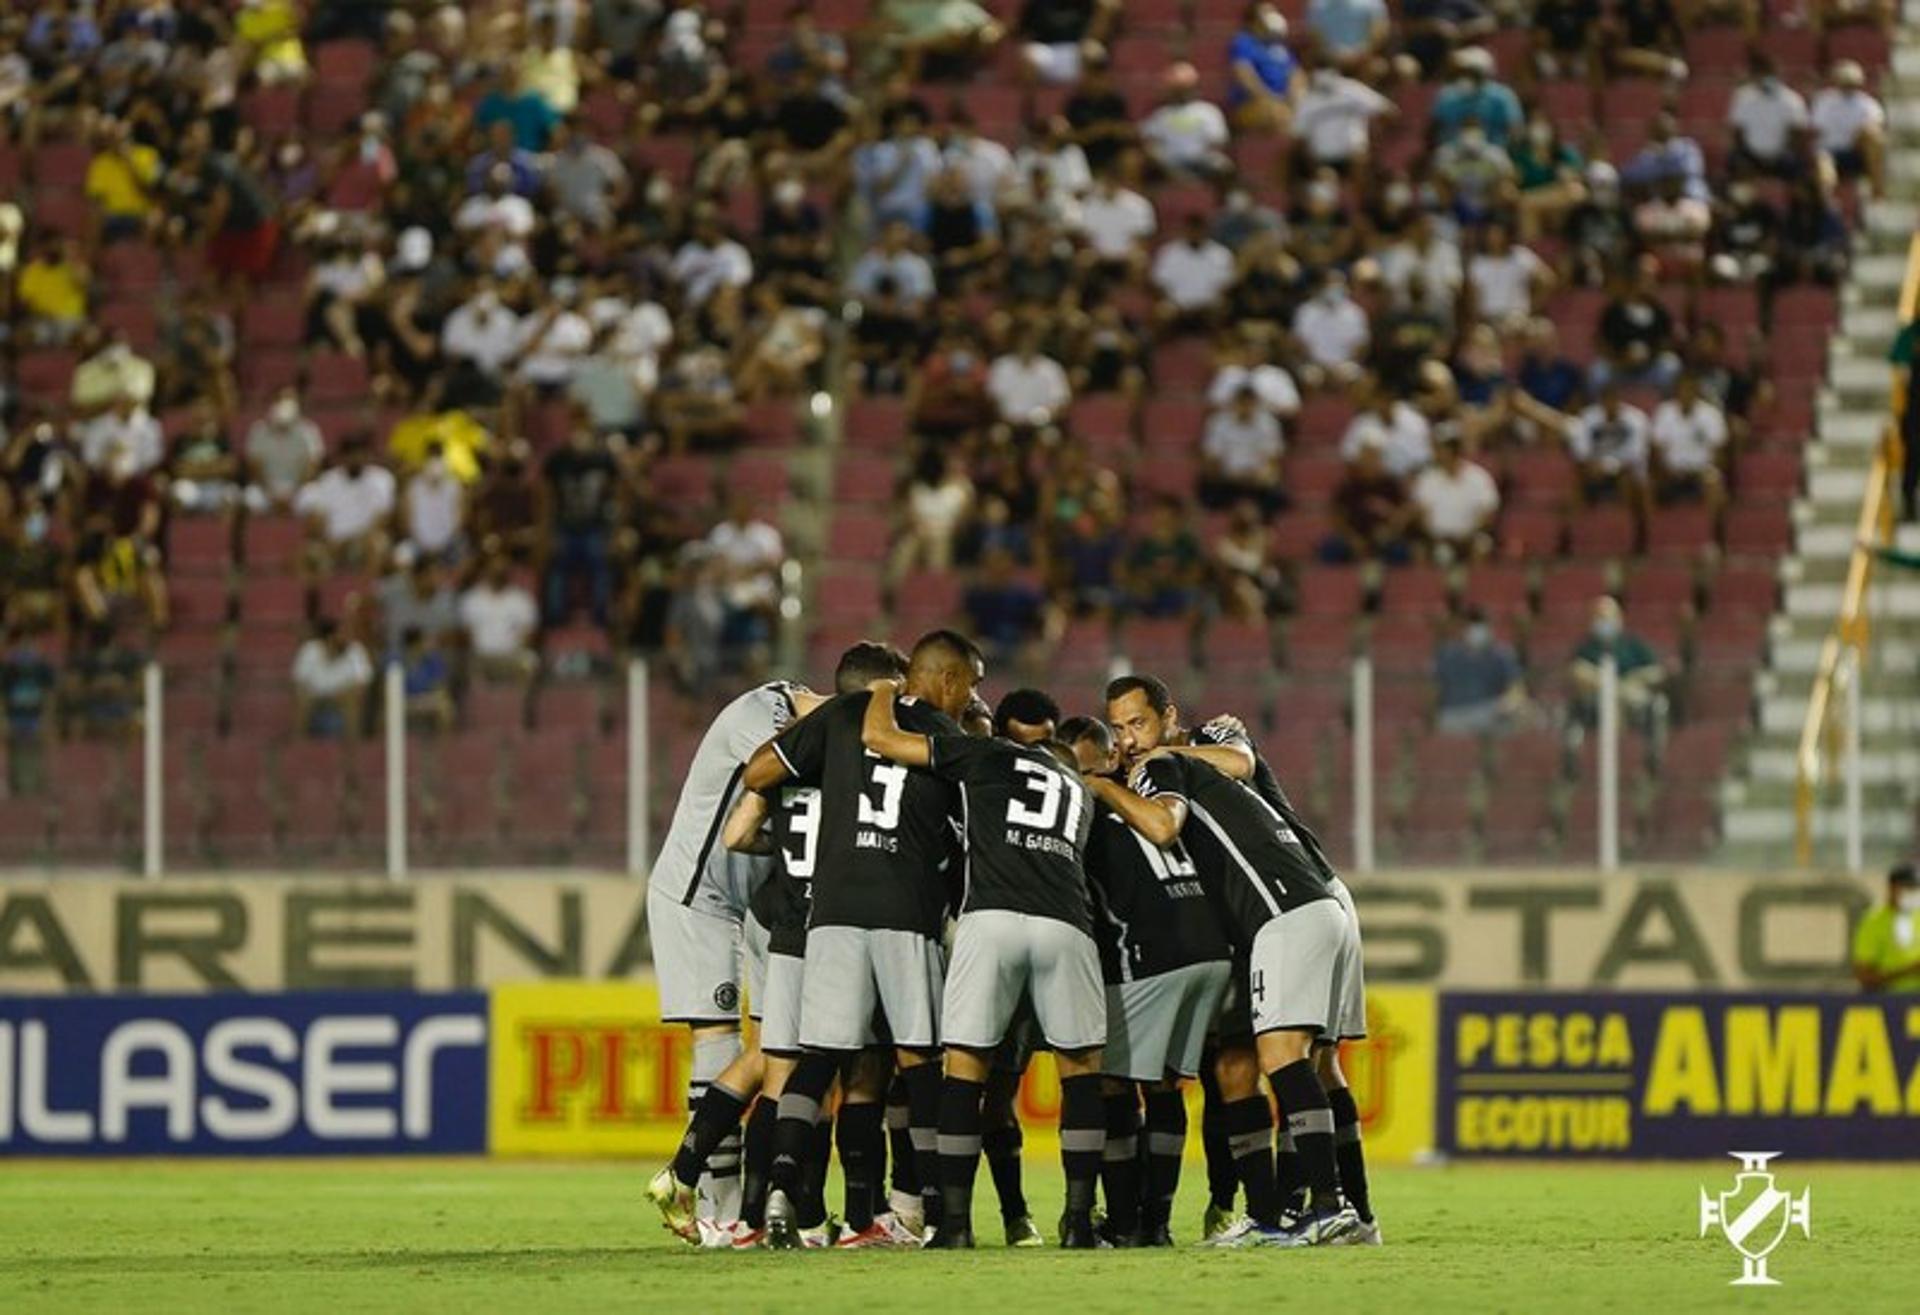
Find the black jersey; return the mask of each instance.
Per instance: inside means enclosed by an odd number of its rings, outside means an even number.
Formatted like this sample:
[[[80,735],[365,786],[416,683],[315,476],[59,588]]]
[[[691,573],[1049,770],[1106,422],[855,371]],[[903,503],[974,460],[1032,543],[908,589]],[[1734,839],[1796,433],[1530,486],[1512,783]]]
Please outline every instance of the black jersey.
[[[961,911],[1002,910],[1059,920],[1090,934],[1092,929],[1084,859],[1092,817],[1092,798],[1080,778],[1043,749],[996,738],[984,738],[955,733],[930,737],[930,771],[960,786],[966,839],[965,882]]]
[[[1338,874],[1317,835],[1303,821],[1270,766],[1261,754],[1249,734],[1210,722],[1193,732],[1192,738],[1197,744],[1232,745],[1243,748],[1253,757],[1253,773],[1247,784],[1288,821],[1303,847],[1307,849],[1330,878]]]
[[[1230,940],[1242,953],[1249,949],[1257,932],[1275,916],[1316,901],[1331,898],[1329,883],[1333,875],[1314,850],[1304,844],[1290,811],[1278,809],[1255,791],[1191,755],[1171,754],[1150,760],[1134,770],[1129,785],[1143,797],[1170,796],[1185,800],[1189,814],[1181,836],[1197,865],[1202,882]]]
[[[1098,803],[1085,859],[1088,878],[1095,895],[1096,930],[1105,981],[1112,983],[1130,981],[1203,962],[1227,959],[1229,950],[1194,863],[1181,841],[1163,850],[1135,831],[1119,814]]]
[[[774,845],[774,863],[770,875],[752,897],[749,909],[769,934],[768,952],[798,957],[804,954],[807,924],[811,902],[811,884],[816,867],[822,804],[821,791],[814,787],[788,786],[781,788],[770,809],[769,828]]]
[[[912,771],[868,751],[862,742],[862,722],[871,695],[861,691],[836,697],[777,736],[772,745],[797,786],[818,786],[822,792],[810,926],[845,926],[878,930],[905,930],[936,938],[941,933],[947,901],[947,873],[954,863],[957,848],[950,818],[958,809],[958,792],[950,782],[933,773]],[[904,729],[926,735],[961,734],[956,724],[931,706],[910,698],[898,701],[896,718]]]

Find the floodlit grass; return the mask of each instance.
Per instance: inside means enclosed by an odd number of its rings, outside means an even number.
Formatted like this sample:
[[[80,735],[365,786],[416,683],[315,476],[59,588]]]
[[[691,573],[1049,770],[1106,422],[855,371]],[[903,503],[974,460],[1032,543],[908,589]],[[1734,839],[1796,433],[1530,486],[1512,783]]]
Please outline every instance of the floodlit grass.
[[[1298,1309],[1319,1312],[1625,1312],[1640,1315],[1699,1310],[1912,1311],[1920,1285],[1920,1249],[1910,1225],[1918,1175],[1911,1169],[1780,1162],[1782,1187],[1813,1187],[1813,1239],[1790,1235],[1770,1263],[1783,1288],[1759,1292],[1728,1287],[1739,1261],[1722,1236],[1697,1237],[1697,1189],[1730,1186],[1732,1161],[1666,1166],[1471,1165],[1378,1171],[1375,1194],[1388,1245],[1314,1252],[1012,1252],[1001,1249],[988,1176],[980,1177],[979,1253],[727,1254],[693,1252],[665,1234],[639,1192],[649,1165],[345,1159],[331,1161],[9,1162],[0,1165],[0,1312],[323,1311],[756,1311],[1152,1311]],[[1046,1230],[1061,1198],[1057,1167],[1029,1158],[1029,1195]],[[1197,1231],[1203,1174],[1194,1163],[1174,1222],[1187,1240]]]

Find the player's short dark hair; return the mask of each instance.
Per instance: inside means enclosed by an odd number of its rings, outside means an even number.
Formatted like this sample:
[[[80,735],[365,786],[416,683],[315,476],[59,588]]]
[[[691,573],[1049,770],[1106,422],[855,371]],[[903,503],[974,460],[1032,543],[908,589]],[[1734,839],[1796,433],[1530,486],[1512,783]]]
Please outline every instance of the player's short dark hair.
[[[1058,739],[1066,745],[1075,746],[1084,741],[1092,740],[1102,753],[1110,753],[1113,743],[1111,730],[1103,720],[1089,716],[1074,716],[1058,725]]]
[[[981,649],[969,638],[951,629],[940,629],[929,632],[916,641],[911,651],[910,666],[921,666],[925,662],[943,658],[964,664],[984,668],[985,660]]]
[[[1110,704],[1135,692],[1140,692],[1145,696],[1152,711],[1157,715],[1164,714],[1173,704],[1171,693],[1165,683],[1151,675],[1131,674],[1113,679],[1106,688],[1106,700]]]
[[[1043,741],[1032,747],[1042,748],[1049,753],[1064,767],[1072,771],[1079,772],[1078,760],[1072,749],[1064,742],[1056,738]]]
[[[834,682],[837,693],[850,693],[863,691],[876,680],[905,677],[908,660],[897,648],[875,641],[861,641],[848,648],[841,656],[835,670]]]
[[[995,734],[1005,735],[1009,722],[1016,722],[1030,726],[1038,726],[1048,723],[1058,724],[1061,718],[1061,710],[1054,698],[1045,692],[1034,688],[1021,688],[1010,692],[1002,697],[993,714]]]
[[[1891,885],[1902,887],[1920,885],[1920,872],[1914,863],[1907,862],[1896,865],[1889,871],[1888,880]]]

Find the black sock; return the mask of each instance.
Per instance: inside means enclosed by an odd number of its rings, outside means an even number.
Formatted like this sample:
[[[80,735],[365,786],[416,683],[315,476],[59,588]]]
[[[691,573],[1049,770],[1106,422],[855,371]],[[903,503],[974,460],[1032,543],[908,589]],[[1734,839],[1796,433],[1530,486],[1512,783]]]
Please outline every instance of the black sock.
[[[1030,1212],[1023,1192],[1023,1132],[1021,1126],[1016,1122],[1010,1125],[987,1129],[983,1137],[983,1146],[1004,1221],[1026,1217]]]
[[[942,1078],[941,1065],[936,1062],[925,1062],[904,1071],[909,1119],[909,1131],[926,1221],[929,1226],[937,1227],[941,1217],[940,1171],[938,1148],[938,1126],[941,1102]]]
[[[883,1176],[881,1160],[885,1144],[883,1107],[878,1103],[843,1104],[837,1118],[838,1149],[844,1178],[846,1223],[854,1233],[871,1226],[874,1182]]]
[[[1349,1088],[1339,1087],[1326,1092],[1333,1117],[1336,1161],[1342,1193],[1363,1221],[1372,1221],[1361,1126],[1358,1110]]]
[[[1209,1202],[1214,1209],[1230,1212],[1233,1208],[1238,1190],[1238,1177],[1231,1149],[1228,1143],[1223,1111],[1226,1103],[1220,1091],[1214,1071],[1213,1056],[1211,1052],[1203,1058],[1201,1069],[1203,1104],[1201,1130],[1208,1182]]]
[[[696,1186],[702,1174],[708,1170],[718,1148],[736,1130],[750,1098],[731,1091],[716,1082],[709,1085],[697,1104],[672,1164],[673,1175],[684,1186]],[[737,1173],[739,1164],[736,1156],[732,1168]]]
[[[1282,1211],[1297,1209],[1303,1202],[1307,1187],[1300,1165],[1300,1158],[1285,1116],[1287,1112],[1283,1107],[1278,1122],[1275,1159],[1276,1167],[1276,1190]]]
[[[1223,1125],[1238,1179],[1245,1193],[1248,1216],[1263,1226],[1272,1227],[1277,1224],[1273,1153],[1273,1111],[1270,1102],[1262,1095],[1257,1094],[1227,1103],[1222,1112]]]
[[[889,1086],[885,1109],[885,1118],[891,1162],[890,1183],[893,1190],[907,1196],[920,1196],[920,1185],[910,1132],[910,1124],[905,1082],[897,1071]]]
[[[1105,1144],[1104,1113],[1101,1092],[1101,1078],[1096,1074],[1082,1074],[1062,1079],[1061,1087],[1060,1135],[1063,1167],[1067,1181],[1066,1214],[1074,1217],[1090,1215],[1093,1207]]]
[[[823,1216],[810,1214],[803,1183],[811,1162],[814,1132],[822,1104],[838,1072],[839,1062],[833,1055],[809,1054],[799,1060],[780,1098],[774,1136],[774,1151],[770,1177],[771,1188],[785,1194],[795,1207],[801,1227],[811,1227],[823,1222]]]
[[[942,1084],[938,1121],[938,1143],[942,1205],[942,1229],[971,1229],[971,1208],[973,1189],[982,1147],[982,1114],[983,1084],[949,1075]]]
[[[1138,1232],[1140,1215],[1139,1139],[1140,1121],[1137,1090],[1130,1085],[1124,1093],[1107,1093],[1103,1099],[1106,1135],[1101,1171],[1107,1218],[1114,1232],[1126,1236]]]
[[[1168,1224],[1179,1183],[1188,1123],[1185,1101],[1178,1091],[1150,1091],[1146,1097],[1145,1122],[1148,1166],[1142,1204],[1143,1228],[1156,1230]]]
[[[747,1122],[744,1134],[742,1220],[749,1228],[758,1229],[764,1226],[766,1197],[768,1192],[777,1114],[777,1099],[762,1098],[756,1102]]]
[[[1286,1116],[1300,1162],[1300,1167],[1312,1194],[1312,1205],[1315,1210],[1334,1209],[1340,1205],[1339,1179],[1334,1156],[1334,1124],[1326,1093],[1321,1086],[1310,1059],[1301,1059],[1271,1072],[1268,1079]]]

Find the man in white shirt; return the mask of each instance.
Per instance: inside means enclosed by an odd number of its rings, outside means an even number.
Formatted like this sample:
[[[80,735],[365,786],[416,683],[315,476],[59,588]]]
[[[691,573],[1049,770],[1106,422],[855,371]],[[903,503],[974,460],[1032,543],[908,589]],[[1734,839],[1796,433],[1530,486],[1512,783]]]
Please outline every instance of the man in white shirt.
[[[1296,310],[1290,330],[1306,357],[1302,375],[1308,386],[1340,386],[1357,379],[1372,336],[1366,312],[1349,296],[1345,277],[1337,270],[1328,270],[1317,293]]]
[[[1262,405],[1253,387],[1243,384],[1225,409],[1216,409],[1207,420],[1201,446],[1203,465],[1198,493],[1202,504],[1214,510],[1224,510],[1243,500],[1254,501],[1270,516],[1284,505],[1281,462],[1285,447],[1279,421]]]
[[[1568,451],[1579,468],[1584,494],[1589,501],[1617,494],[1637,512],[1644,511],[1650,448],[1650,422],[1645,412],[1624,402],[1619,383],[1610,381],[1601,388],[1600,400],[1588,406],[1568,424],[1565,435]]]
[[[1006,146],[978,133],[971,115],[960,105],[949,119],[940,148],[943,167],[962,171],[974,200],[990,205],[997,205],[1002,193],[1015,183],[1015,171],[1013,155]]]
[[[784,545],[778,529],[756,515],[752,501],[744,496],[734,497],[727,518],[711,530],[705,541],[719,567],[721,592],[728,612],[722,630],[722,645],[742,650],[763,643],[769,639],[779,600],[779,571],[785,559]]]
[[[1467,278],[1473,301],[1474,318],[1491,323],[1505,336],[1516,336],[1530,321],[1535,299],[1547,291],[1553,279],[1549,267],[1532,249],[1514,242],[1506,224],[1497,222],[1487,225],[1483,232],[1483,248],[1468,261]]]
[[[532,234],[536,225],[536,214],[531,202],[513,190],[513,174],[509,165],[496,164],[488,173],[484,191],[467,198],[455,212],[454,225],[457,231],[470,236],[490,237],[499,242],[520,245]]]
[[[717,213],[706,206],[696,219],[692,236],[675,252],[669,268],[672,279],[680,288],[689,306],[699,307],[721,286],[744,287],[752,279],[753,263],[747,249],[724,235]]]
[[[1729,436],[1727,420],[1720,408],[1701,394],[1697,377],[1689,373],[1677,378],[1674,396],[1657,405],[1651,423],[1650,438],[1658,476],[1658,496],[1664,502],[1698,498],[1717,513],[1724,501],[1724,484],[1719,467]]]
[[[1810,113],[1817,147],[1823,159],[1839,178],[1849,180],[1865,176],[1876,199],[1885,196],[1884,153],[1886,115],[1883,105],[1865,88],[1864,69],[1854,60],[1836,61],[1827,85],[1814,96]]]
[[[632,370],[636,388],[643,397],[652,392],[658,381],[661,356],[673,340],[673,325],[664,308],[654,301],[641,301],[635,304],[619,296],[602,296],[592,302],[587,311],[589,321],[595,332],[606,334],[600,345],[600,353],[623,363]]]
[[[1464,280],[1460,250],[1456,241],[1441,233],[1431,212],[1423,210],[1417,213],[1408,226],[1404,237],[1380,253],[1379,264],[1381,281],[1396,304],[1406,304],[1408,284],[1416,274],[1422,276],[1428,293],[1449,301],[1458,295]]]
[[[1230,135],[1225,115],[1217,105],[1197,97],[1198,73],[1193,64],[1182,62],[1175,63],[1165,74],[1166,99],[1140,126],[1141,139],[1149,157],[1170,175],[1214,180],[1232,173],[1233,166],[1225,151]]]
[[[313,738],[339,738],[358,730],[374,674],[372,663],[364,646],[341,631],[335,621],[328,619],[317,624],[314,637],[302,644],[295,657],[291,674],[296,697],[296,731]]]
[[[461,544],[465,509],[465,489],[450,470],[441,446],[438,442],[429,444],[426,459],[421,468],[407,481],[404,498],[404,513],[407,541],[426,558],[444,561],[452,557]]]
[[[539,624],[538,610],[530,590],[512,580],[509,561],[503,553],[489,557],[480,578],[460,598],[459,614],[476,671],[486,678],[524,680],[533,674],[536,659],[531,645]]]
[[[1314,163],[1345,170],[1363,161],[1369,153],[1372,121],[1397,113],[1393,102],[1364,83],[1344,75],[1336,68],[1328,66],[1314,70],[1296,108],[1292,131],[1295,140],[1304,142],[1307,154]]]
[[[165,457],[161,423],[130,396],[122,395],[106,410],[83,422],[77,427],[82,459],[92,471],[104,470],[109,455],[117,450],[124,453],[130,474],[142,474],[156,469]]]
[[[309,522],[308,567],[315,574],[325,574],[335,562],[378,563],[385,555],[387,526],[395,507],[396,489],[393,473],[369,460],[369,442],[364,434],[350,437],[342,446],[340,460],[302,488],[294,500],[295,510]]]
[[[1237,342],[1230,345],[1218,358],[1218,367],[1208,389],[1207,398],[1210,407],[1217,410],[1230,404],[1243,386],[1251,386],[1262,406],[1284,424],[1298,414],[1301,403],[1299,391],[1291,375],[1281,366],[1259,359],[1259,349],[1251,343]]]
[[[1779,77],[1770,56],[1756,50],[1750,61],[1750,79],[1735,90],[1727,116],[1734,133],[1733,166],[1776,176],[1788,176],[1798,167],[1794,137],[1810,123],[1806,100]]]
[[[533,311],[521,319],[517,351],[517,375],[520,380],[548,393],[558,392],[569,383],[579,363],[592,349],[594,334],[590,322],[572,307],[573,290],[556,282],[550,290],[552,299],[544,309]]]
[[[1206,217],[1197,214],[1188,216],[1181,240],[1162,245],[1154,257],[1151,279],[1162,301],[1156,308],[1156,319],[1164,326],[1180,322],[1211,321],[1222,308],[1225,296],[1235,280],[1236,268],[1232,252],[1208,236]]]
[[[1139,193],[1122,187],[1109,175],[1102,175],[1081,204],[1079,226],[1096,258],[1103,262],[1138,269],[1145,267],[1145,246],[1157,229],[1157,218],[1151,202]]]
[[[497,379],[518,349],[520,335],[519,316],[502,302],[498,291],[490,281],[482,281],[469,300],[454,308],[441,328],[441,350],[450,361],[468,363],[472,368],[488,378]]]
[[[1366,391],[1366,403],[1349,424],[1341,442],[1341,455],[1350,465],[1357,460],[1362,449],[1376,446],[1388,472],[1401,481],[1409,480],[1433,459],[1432,425],[1421,412],[1407,402],[1394,398],[1390,392],[1376,381]]]
[[[1019,335],[1013,352],[996,358],[989,367],[986,388],[1003,423],[1010,426],[1037,429],[1052,423],[1071,401],[1071,388],[1066,372],[1058,362],[1040,353],[1038,333],[1026,328]]]
[[[1501,504],[1496,480],[1483,466],[1465,459],[1461,435],[1453,425],[1444,425],[1435,438],[1435,461],[1417,474],[1409,491],[1423,530],[1436,561],[1443,565],[1482,558],[1491,550],[1493,525]]]

